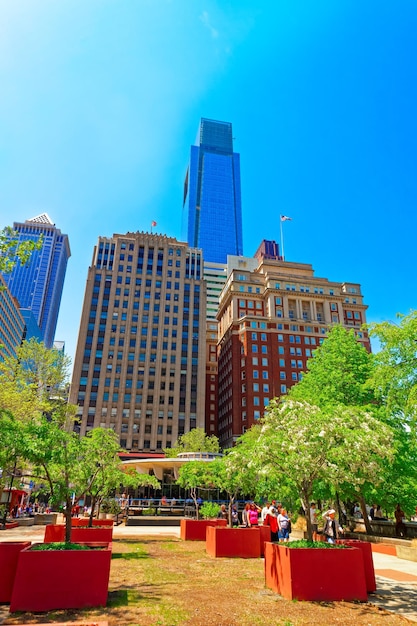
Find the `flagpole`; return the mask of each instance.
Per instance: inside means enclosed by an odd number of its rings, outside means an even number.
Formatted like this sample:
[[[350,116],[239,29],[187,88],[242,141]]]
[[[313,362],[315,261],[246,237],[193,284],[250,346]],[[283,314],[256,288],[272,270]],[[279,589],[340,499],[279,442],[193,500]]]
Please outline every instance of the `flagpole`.
[[[281,214],[280,216],[280,230],[281,248],[281,256],[283,261],[285,261],[284,247],[283,230],[283,222]]]

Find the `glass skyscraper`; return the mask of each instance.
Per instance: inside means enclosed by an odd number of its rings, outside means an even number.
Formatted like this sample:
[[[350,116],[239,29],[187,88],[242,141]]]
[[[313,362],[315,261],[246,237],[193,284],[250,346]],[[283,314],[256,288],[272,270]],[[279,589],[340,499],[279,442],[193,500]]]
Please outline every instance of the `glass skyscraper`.
[[[42,247],[32,253],[29,261],[23,266],[18,260],[11,273],[3,274],[4,280],[11,293],[18,301],[21,309],[26,309],[31,311],[40,329],[43,341],[47,347],[51,348],[53,344],[68,259],[70,255],[68,236],[55,227],[49,216],[45,213],[21,223],[14,223],[13,228],[18,234],[18,241],[32,240],[37,241],[42,235],[43,239]]]
[[[182,237],[190,246],[203,249],[204,260],[216,263],[227,263],[227,255],[243,255],[240,168],[240,155],[233,151],[232,123],[224,122],[202,118],[200,124],[195,145],[191,146],[190,161],[187,170],[184,185]]]

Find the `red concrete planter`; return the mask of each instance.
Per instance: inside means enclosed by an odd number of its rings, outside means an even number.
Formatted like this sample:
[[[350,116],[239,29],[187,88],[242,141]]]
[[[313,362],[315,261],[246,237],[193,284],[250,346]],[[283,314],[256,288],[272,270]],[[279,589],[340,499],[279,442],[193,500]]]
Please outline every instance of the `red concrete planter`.
[[[71,529],[71,541],[75,543],[107,542],[112,542],[113,527],[100,528],[96,527],[92,528],[82,527],[76,527]],[[44,543],[59,542],[63,542],[65,539],[65,525],[47,525],[45,528]]]
[[[72,517],[71,522],[72,527],[88,527],[89,522],[89,518],[73,518]],[[93,527],[96,526],[109,526],[113,527],[114,525],[114,521],[113,519],[109,519],[101,520],[94,518],[93,521]]]
[[[264,555],[264,546],[266,542],[270,542],[271,540],[271,530],[269,526],[265,525],[266,526],[260,526],[260,554],[262,558]]]
[[[22,550],[19,554],[16,574],[14,582],[10,606],[10,612],[20,611],[39,612],[49,611],[55,609],[76,609],[106,605],[107,599],[111,559],[111,544],[92,544],[96,549],[81,551],[72,550],[64,551],[34,551],[29,548]]]
[[[367,601],[366,581],[362,554],[360,550],[353,548],[340,549],[318,548],[289,548],[279,544],[265,543],[265,576],[266,586],[286,598],[291,600],[295,599],[303,601]]]
[[[251,528],[227,528],[208,526],[206,533],[206,550],[209,555],[215,557],[259,558],[261,554],[261,532],[259,527]]]
[[[16,542],[0,542],[0,603],[10,603],[12,589],[16,571],[18,559],[18,556],[21,550],[30,546],[32,542],[24,541],[20,541]]]
[[[227,521],[223,519],[205,520],[181,519],[180,524],[180,538],[184,540],[193,541],[206,541],[206,530],[208,526],[227,527]]]
[[[362,555],[365,573],[366,584],[367,592],[371,593],[375,592],[376,588],[376,583],[373,559],[372,552],[372,547],[370,543],[359,540],[354,540],[344,539],[342,540],[337,540],[337,543],[344,544],[354,548],[357,548],[361,551]]]

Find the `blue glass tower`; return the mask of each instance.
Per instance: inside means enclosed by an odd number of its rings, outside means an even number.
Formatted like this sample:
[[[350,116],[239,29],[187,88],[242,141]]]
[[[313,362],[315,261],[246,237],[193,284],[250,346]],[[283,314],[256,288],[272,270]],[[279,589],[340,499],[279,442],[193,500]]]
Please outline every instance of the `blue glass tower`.
[[[190,246],[203,249],[204,262],[227,263],[227,255],[243,255],[240,168],[240,154],[233,152],[233,140],[231,123],[202,118],[200,124],[195,145],[191,146],[190,160],[185,179],[184,186],[182,236]]]
[[[43,214],[22,223],[14,223],[13,228],[18,234],[19,241],[32,240],[37,241],[42,235],[43,239],[42,248],[33,252],[28,263],[22,266],[18,260],[11,273],[3,275],[4,280],[11,293],[18,301],[21,309],[26,309],[32,312],[41,332],[42,338],[47,347],[51,348],[53,344],[68,259],[70,255],[68,236],[63,234],[55,226],[47,214]]]

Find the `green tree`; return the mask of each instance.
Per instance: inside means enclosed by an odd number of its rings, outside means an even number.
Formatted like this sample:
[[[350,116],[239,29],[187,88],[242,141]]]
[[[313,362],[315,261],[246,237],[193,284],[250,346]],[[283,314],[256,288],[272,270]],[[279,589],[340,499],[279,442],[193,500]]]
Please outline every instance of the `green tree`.
[[[190,452],[207,452],[218,453],[220,450],[218,438],[214,435],[210,436],[206,435],[203,428],[195,428],[180,436],[172,448],[165,449],[164,452],[168,457],[173,458],[177,457],[179,453]]]
[[[19,237],[18,233],[8,226],[0,230],[0,273],[10,273],[18,261],[23,265],[27,263],[33,251],[38,250],[42,247],[43,240],[41,236],[37,241],[29,240],[19,242]]]
[[[388,507],[393,508],[397,502],[401,502],[406,512],[413,513],[415,504],[415,494],[417,490],[417,311],[412,311],[407,315],[398,315],[398,323],[388,322],[377,323],[370,326],[370,335],[379,340],[380,350],[374,355],[375,365],[371,378],[370,384],[376,396],[386,407],[385,421],[393,428],[395,435],[395,451],[394,463],[385,470],[385,489],[377,494],[377,498]]]
[[[67,392],[69,377],[70,358],[64,355],[61,351],[46,348],[45,344],[32,338],[30,341],[24,341],[18,349],[14,357],[8,356],[0,363],[0,406],[9,411],[17,418],[25,421],[36,418],[43,414],[54,410],[55,404],[58,398],[65,398]]]
[[[404,424],[415,426],[417,403],[417,311],[412,311],[408,316],[398,314],[399,323],[385,322],[370,325],[370,334],[378,339],[380,344],[380,350],[375,356],[375,367],[372,377],[372,385],[376,395],[386,403],[389,413],[396,421],[400,419]]]
[[[224,457],[214,460],[210,465],[212,477],[212,484],[221,490],[226,492],[229,498],[228,513],[228,521],[230,528],[232,525],[232,508],[235,501],[239,494],[248,494],[254,491],[256,483],[256,468],[248,466],[248,452],[251,446],[246,446],[246,440],[241,445],[231,449],[226,453]]]
[[[64,513],[66,522],[65,541],[70,542],[71,524],[72,494],[79,488],[79,478],[80,442],[79,436],[73,430],[73,422],[76,410],[75,406],[58,400],[54,409],[48,416],[43,415],[38,419],[29,421],[22,425],[24,452],[25,458],[30,464],[30,476],[39,481],[47,484],[52,504],[57,505],[65,504]]]
[[[313,352],[313,357],[308,361],[307,372],[299,383],[290,390],[288,396],[296,401],[307,402],[312,405],[322,407],[366,407],[368,411],[381,418],[382,410],[369,383],[374,367],[373,357],[356,339],[354,330],[346,330],[341,324],[332,327],[327,337],[319,348]],[[368,486],[364,484],[362,489],[354,496],[359,500],[367,532],[371,533],[371,528],[368,518],[366,507],[366,493]],[[352,497],[351,491],[347,489],[346,495]]]
[[[1,470],[0,481],[0,494],[7,485],[12,489],[14,480],[19,474],[20,477],[23,461],[24,453],[24,449],[20,423],[15,419],[11,413],[0,409],[0,466]],[[9,507],[5,507],[2,523],[5,525]]]
[[[211,468],[213,461],[188,461],[179,468],[179,474],[176,483],[185,489],[188,489],[195,505],[197,520],[199,519],[198,492],[198,488],[209,488],[214,487],[213,480],[213,474]]]
[[[160,488],[160,484],[156,477],[145,474],[139,474],[136,470],[130,471],[124,469],[119,456],[120,447],[118,437],[111,429],[95,428],[89,432],[81,439],[79,452],[78,467],[79,472],[77,478],[79,493],[84,494],[91,497],[91,511],[89,523],[91,527],[96,506],[100,506],[104,499],[110,496],[114,490],[122,484],[126,487],[151,486],[156,489]]]
[[[307,362],[307,371],[300,382],[293,386],[289,392],[288,396],[295,400],[308,402],[317,406],[339,405],[354,406],[364,406],[374,402],[375,398],[368,385],[368,381],[372,371],[372,357],[356,339],[353,329],[348,332],[341,324],[332,327],[327,337],[319,347],[313,352],[313,357]]]
[[[273,400],[268,407],[264,417],[261,421],[257,439],[251,438],[247,460],[248,468],[274,476],[296,490],[306,511],[308,513],[315,483],[319,481],[329,484],[339,484],[347,481],[358,489],[367,481],[378,482],[383,463],[391,460],[392,452],[392,430],[363,409],[342,406],[321,408],[316,406],[291,400],[281,404]],[[306,514],[308,537],[312,538],[310,516]],[[249,438],[246,432],[241,439]]]

